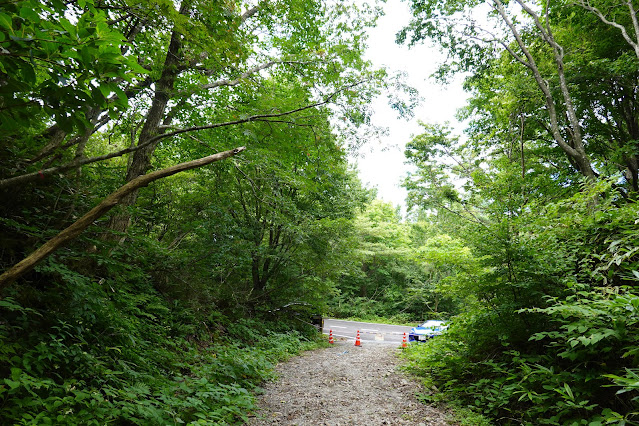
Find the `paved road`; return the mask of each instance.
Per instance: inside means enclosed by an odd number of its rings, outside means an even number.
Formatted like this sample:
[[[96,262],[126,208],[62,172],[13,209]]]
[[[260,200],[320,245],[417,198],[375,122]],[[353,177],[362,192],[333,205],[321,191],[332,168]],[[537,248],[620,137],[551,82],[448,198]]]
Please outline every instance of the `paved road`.
[[[409,333],[411,326],[403,326],[373,323],[349,321],[326,318],[324,321],[323,332],[328,335],[332,329],[334,338],[341,341],[343,340],[355,342],[357,330],[360,330],[360,340],[362,344],[371,343],[387,343],[394,344],[401,343],[403,338],[404,333]]]

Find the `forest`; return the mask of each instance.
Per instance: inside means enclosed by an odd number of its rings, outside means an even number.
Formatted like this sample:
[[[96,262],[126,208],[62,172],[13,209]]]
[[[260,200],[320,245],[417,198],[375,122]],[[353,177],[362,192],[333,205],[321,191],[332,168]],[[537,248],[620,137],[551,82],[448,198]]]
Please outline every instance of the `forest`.
[[[470,99],[456,117],[465,131],[420,116],[422,131],[405,142],[407,211],[381,200],[361,182],[350,159],[385,130],[373,121],[372,101],[383,95],[399,117],[410,118],[420,96],[399,74],[366,61],[367,33],[383,12],[382,3],[305,0],[216,1],[200,0],[13,0],[0,3],[0,423],[33,425],[172,424],[241,424],[255,407],[255,392],[278,361],[326,343],[309,323],[315,315],[406,323],[439,318],[451,324],[444,335],[403,351],[407,370],[425,382],[424,402],[466,409],[474,424],[639,425],[639,19],[635,0],[510,1],[406,0],[413,16],[395,36],[398,44],[438,46],[447,57],[432,77],[444,84],[461,74]]]

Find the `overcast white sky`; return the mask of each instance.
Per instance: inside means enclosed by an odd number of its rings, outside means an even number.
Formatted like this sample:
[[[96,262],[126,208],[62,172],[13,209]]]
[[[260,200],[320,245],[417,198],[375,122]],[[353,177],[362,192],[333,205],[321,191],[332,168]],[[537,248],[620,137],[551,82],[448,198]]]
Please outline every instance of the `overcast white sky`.
[[[441,86],[429,78],[443,58],[436,48],[425,45],[410,48],[395,44],[395,34],[411,20],[408,4],[399,0],[388,0],[385,6],[386,14],[378,20],[378,26],[370,31],[368,58],[377,66],[385,66],[391,71],[405,71],[408,75],[408,83],[419,90],[423,103],[416,109],[414,118],[409,121],[398,118],[396,112],[388,107],[386,97],[381,97],[374,104],[375,114],[373,118],[375,124],[388,127],[390,133],[379,142],[373,140],[362,150],[364,157],[353,160],[358,166],[361,181],[371,187],[378,187],[378,198],[396,205],[404,205],[406,191],[399,185],[409,168],[404,163],[403,149],[412,134],[421,134],[421,127],[417,124],[418,120],[430,123],[442,123],[449,121],[452,125],[456,125],[455,114],[456,110],[464,105],[467,96],[461,88],[461,82],[447,86]]]

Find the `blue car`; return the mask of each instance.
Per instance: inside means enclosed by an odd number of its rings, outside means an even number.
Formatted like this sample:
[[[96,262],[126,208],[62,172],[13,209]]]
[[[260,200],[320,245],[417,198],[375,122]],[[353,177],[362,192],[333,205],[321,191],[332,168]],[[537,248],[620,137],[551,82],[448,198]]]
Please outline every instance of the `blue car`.
[[[441,335],[444,330],[448,327],[444,321],[433,320],[429,320],[418,326],[411,329],[409,335],[409,341],[425,341],[435,336]]]

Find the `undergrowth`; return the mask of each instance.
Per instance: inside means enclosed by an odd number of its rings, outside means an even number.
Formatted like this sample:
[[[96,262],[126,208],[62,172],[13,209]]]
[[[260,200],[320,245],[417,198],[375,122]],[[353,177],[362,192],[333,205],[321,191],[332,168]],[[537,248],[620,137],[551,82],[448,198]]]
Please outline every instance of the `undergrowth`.
[[[97,281],[66,269],[61,263],[50,261],[38,271],[61,278],[45,290],[33,288],[17,291],[0,301],[0,424],[42,425],[167,424],[233,424],[242,422],[255,407],[254,391],[259,384],[272,377],[273,363],[320,344],[312,328],[298,329],[281,322],[252,319],[234,320],[215,311],[198,312],[181,302],[166,300],[145,280],[131,276]]]
[[[423,344],[411,345],[404,353],[409,361],[405,368],[412,374],[423,377],[427,391],[420,398],[429,403],[445,402],[448,406],[461,408],[465,413],[460,417],[488,419],[499,425],[630,425],[637,424],[636,402],[639,398],[636,363],[637,345],[636,325],[638,321],[639,296],[626,289],[614,294],[590,291],[579,291],[562,301],[552,300],[549,308],[523,310],[521,314],[546,314],[555,325],[552,330],[533,334],[527,346],[520,345],[516,348],[506,341],[479,356],[474,347],[477,325],[467,322],[461,317],[454,321],[446,334]],[[539,349],[536,342],[543,343],[544,351]]]

